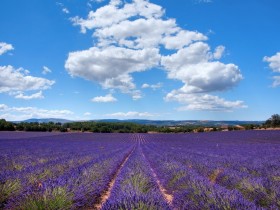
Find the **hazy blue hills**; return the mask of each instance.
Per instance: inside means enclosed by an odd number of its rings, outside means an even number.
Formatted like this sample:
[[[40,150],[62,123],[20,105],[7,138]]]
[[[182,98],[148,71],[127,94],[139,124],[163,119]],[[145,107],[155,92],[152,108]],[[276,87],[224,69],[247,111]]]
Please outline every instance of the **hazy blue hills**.
[[[33,123],[31,122],[46,123],[52,122],[55,123],[64,123],[73,122],[73,121],[65,119],[53,118],[44,118],[42,119],[33,118],[29,119],[21,121],[17,121],[16,123],[20,122]]]
[[[173,120],[156,120],[136,119],[123,120],[115,119],[100,119],[96,120],[90,120],[88,121],[95,122],[128,122],[145,125],[166,126],[180,126],[184,125],[213,126],[229,125],[230,126],[238,125],[251,124],[261,124],[265,122],[263,121],[222,121],[202,120],[179,120],[181,121]],[[33,119],[29,119],[19,122],[26,122],[30,123],[31,122],[46,123],[50,122],[59,123],[63,123],[76,122],[74,121],[65,119],[53,118],[49,118],[41,119],[31,118]]]
[[[146,125],[166,126],[192,125],[211,126],[231,125],[235,125],[254,124],[261,124],[265,122],[263,121],[215,121],[207,120],[203,121],[199,120],[183,120],[179,121],[175,120],[151,120],[133,119],[127,120],[109,119],[105,119],[101,120],[94,120],[92,121],[105,122],[129,122]]]

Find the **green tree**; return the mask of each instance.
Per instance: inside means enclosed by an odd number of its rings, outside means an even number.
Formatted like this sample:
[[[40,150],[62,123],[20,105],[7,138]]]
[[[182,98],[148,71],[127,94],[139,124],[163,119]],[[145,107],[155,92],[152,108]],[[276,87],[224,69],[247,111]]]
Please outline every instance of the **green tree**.
[[[273,127],[279,127],[280,125],[280,115],[278,114],[273,114],[267,121],[266,119],[265,125]]]
[[[13,123],[9,122],[8,122],[4,119],[0,119],[0,131],[14,131],[15,130],[14,125]]]

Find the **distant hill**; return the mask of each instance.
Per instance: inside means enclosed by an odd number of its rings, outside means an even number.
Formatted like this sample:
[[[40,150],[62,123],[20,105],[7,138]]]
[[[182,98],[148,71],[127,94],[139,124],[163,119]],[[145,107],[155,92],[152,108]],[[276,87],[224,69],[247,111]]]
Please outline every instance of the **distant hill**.
[[[31,118],[33,119],[29,119],[22,121],[19,122],[25,122],[29,123],[34,122],[43,123],[47,123],[51,122],[56,123],[64,123],[73,122],[73,121],[65,119],[53,118],[45,118],[41,119]]]
[[[146,125],[165,126],[193,125],[197,126],[218,126],[225,125],[232,126],[236,125],[253,124],[261,124],[265,122],[263,121],[215,121],[207,120],[203,121],[199,120],[183,120],[179,121],[173,120],[153,120],[131,119],[127,120],[109,119],[101,119],[99,120],[93,120],[91,121],[102,122],[130,122],[138,124]]]
[[[253,124],[261,124],[265,122],[263,121],[222,121],[202,120],[178,120],[180,121],[174,120],[156,120],[136,119],[121,120],[117,119],[99,119],[97,120],[90,120],[88,121],[95,122],[129,122],[144,125],[166,126],[181,126],[185,125],[204,126],[218,126],[225,125],[232,126],[236,125]],[[20,121],[21,122],[29,122],[27,123],[33,122],[46,123],[51,122],[58,123],[58,122],[62,123],[66,123],[75,122],[70,120],[65,119],[51,118],[39,119],[33,118],[28,120]]]

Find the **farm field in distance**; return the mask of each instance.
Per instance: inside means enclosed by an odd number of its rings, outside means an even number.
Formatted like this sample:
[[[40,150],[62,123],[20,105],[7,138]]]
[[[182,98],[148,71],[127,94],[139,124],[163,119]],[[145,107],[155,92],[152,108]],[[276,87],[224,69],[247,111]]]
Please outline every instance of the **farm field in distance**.
[[[280,131],[274,130],[267,131],[257,130],[243,131],[179,134],[122,134],[110,133],[106,134],[94,133],[50,133],[0,132],[0,209],[164,209],[280,209]]]

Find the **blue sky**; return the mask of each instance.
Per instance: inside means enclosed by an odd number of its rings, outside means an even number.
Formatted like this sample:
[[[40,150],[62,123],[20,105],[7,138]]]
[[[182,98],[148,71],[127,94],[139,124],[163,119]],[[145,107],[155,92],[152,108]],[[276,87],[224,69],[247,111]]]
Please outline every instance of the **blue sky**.
[[[280,97],[280,12],[280,2],[276,0],[249,0],[245,1],[213,0],[186,0],[182,1],[160,0],[110,0],[71,0],[49,1],[25,0],[27,1],[3,0],[0,3],[0,117],[9,120],[21,120],[31,118],[45,118],[54,117],[78,120],[112,118],[127,119],[220,120],[265,120],[275,113],[279,113]]]

